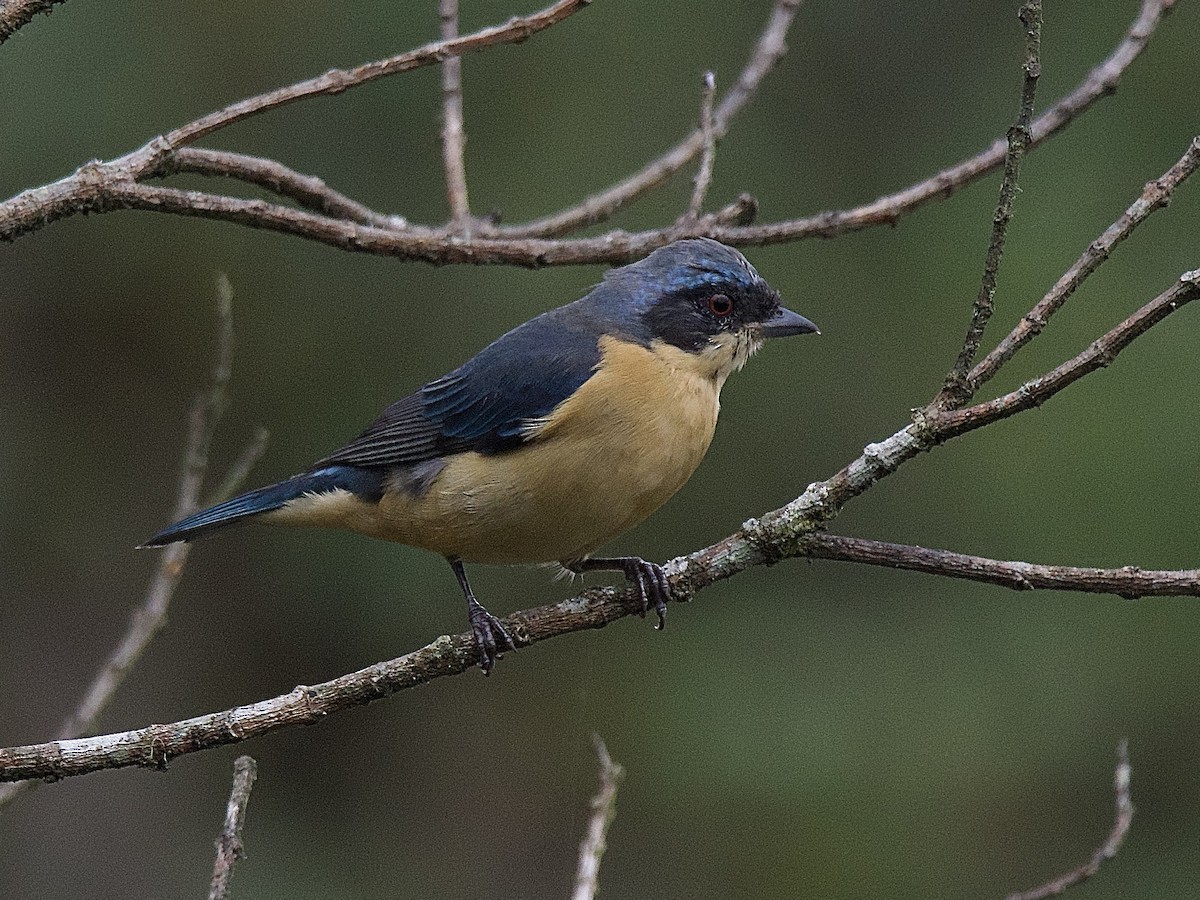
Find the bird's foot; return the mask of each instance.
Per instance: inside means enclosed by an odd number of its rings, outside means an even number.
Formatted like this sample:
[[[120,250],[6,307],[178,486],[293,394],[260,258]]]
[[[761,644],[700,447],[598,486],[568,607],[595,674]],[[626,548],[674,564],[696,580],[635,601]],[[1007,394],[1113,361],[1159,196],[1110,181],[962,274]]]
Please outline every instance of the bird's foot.
[[[490,674],[497,660],[502,658],[503,652],[518,649],[500,619],[489,613],[478,601],[471,598],[468,603],[468,615],[476,645],[479,652],[479,665],[485,676]]]
[[[639,612],[643,619],[652,603],[658,618],[656,629],[661,630],[665,628],[666,603],[671,597],[671,586],[666,573],[662,566],[637,557],[622,558],[622,566],[627,580],[633,589],[639,601]]]

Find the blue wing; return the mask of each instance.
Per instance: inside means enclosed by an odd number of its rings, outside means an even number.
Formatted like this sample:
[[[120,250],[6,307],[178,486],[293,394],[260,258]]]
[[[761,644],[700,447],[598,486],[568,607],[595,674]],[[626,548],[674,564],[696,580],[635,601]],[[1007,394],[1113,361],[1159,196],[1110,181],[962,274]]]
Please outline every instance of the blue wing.
[[[463,365],[389,407],[358,437],[314,466],[345,465],[363,467],[410,467],[459,452],[498,453],[524,443],[529,422],[547,415],[591,377],[600,359],[597,332],[578,321],[567,325],[557,309],[527,322],[497,340]]]

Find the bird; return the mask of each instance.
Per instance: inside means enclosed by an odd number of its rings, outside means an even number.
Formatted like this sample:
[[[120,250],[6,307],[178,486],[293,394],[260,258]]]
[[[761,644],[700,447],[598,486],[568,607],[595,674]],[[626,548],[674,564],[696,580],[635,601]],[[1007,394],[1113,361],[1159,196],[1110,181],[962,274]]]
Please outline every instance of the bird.
[[[769,338],[820,332],[814,322],[782,306],[781,299],[739,251],[709,238],[673,241],[636,262],[609,270],[584,297],[539,315],[509,331],[454,370],[390,405],[357,437],[297,475],[188,515],[152,536],[142,548],[189,541],[242,521],[337,528],[438,553],[449,562],[464,597],[480,667],[489,675],[503,652],[517,648],[506,627],[478,601],[463,564],[558,564],[567,572],[620,571],[632,589],[643,618],[652,604],[661,629],[672,587],[663,568],[638,556],[594,556],[595,550],[650,516],[684,485],[702,461],[714,435],[722,386]]]

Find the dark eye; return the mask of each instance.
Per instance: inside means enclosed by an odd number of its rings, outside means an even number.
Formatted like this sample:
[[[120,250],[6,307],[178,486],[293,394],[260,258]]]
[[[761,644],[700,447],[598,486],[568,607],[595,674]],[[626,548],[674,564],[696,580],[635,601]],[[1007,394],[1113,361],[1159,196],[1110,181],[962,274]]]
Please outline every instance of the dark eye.
[[[723,318],[729,316],[733,310],[733,301],[727,296],[723,294],[715,294],[708,298],[708,309],[715,315]]]

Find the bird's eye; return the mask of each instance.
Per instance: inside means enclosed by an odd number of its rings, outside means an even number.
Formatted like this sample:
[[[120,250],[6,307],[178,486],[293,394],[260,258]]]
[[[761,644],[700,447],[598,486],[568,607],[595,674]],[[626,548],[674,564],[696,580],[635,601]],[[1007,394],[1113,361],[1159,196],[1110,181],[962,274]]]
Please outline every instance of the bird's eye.
[[[732,313],[734,304],[732,300],[726,295],[722,294],[715,294],[708,298],[708,309],[715,315],[723,318],[728,316]]]

